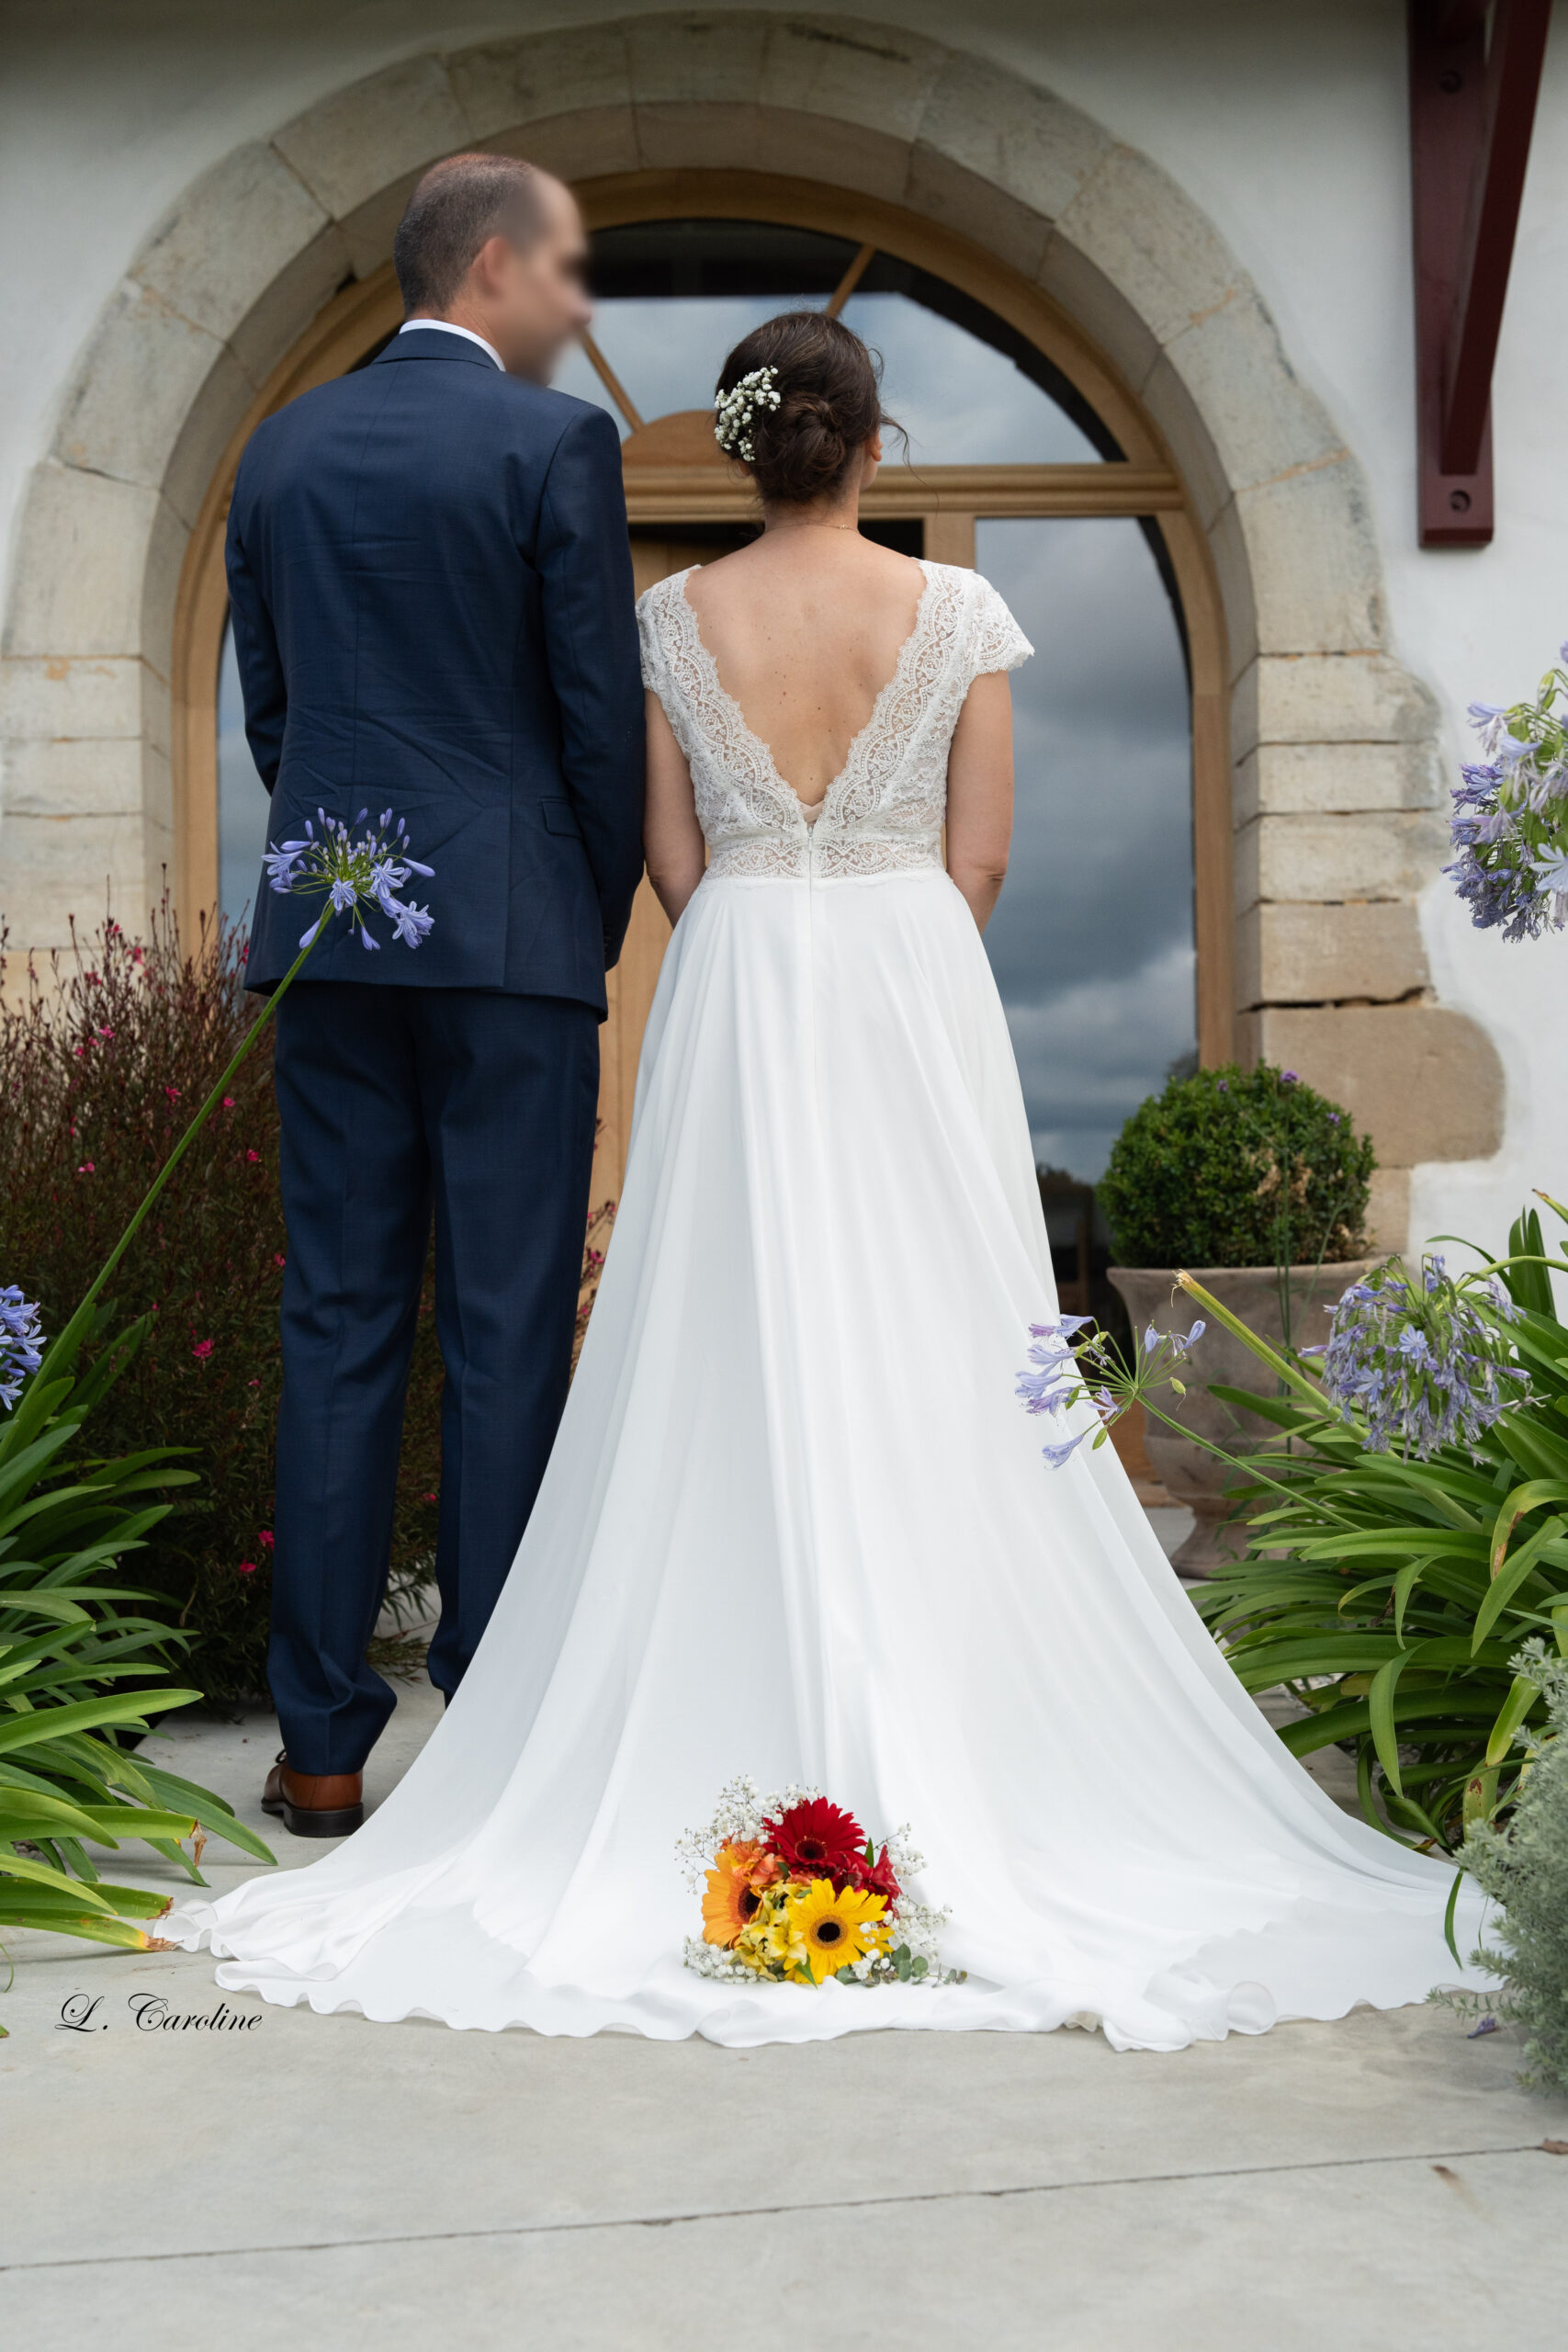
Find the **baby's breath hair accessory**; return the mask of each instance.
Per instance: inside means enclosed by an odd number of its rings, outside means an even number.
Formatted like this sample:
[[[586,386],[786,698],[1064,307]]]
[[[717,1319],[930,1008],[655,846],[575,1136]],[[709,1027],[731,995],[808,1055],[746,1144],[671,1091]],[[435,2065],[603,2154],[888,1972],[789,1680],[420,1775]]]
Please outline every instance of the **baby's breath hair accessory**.
[[[782,398],[777,387],[778,369],[771,365],[749,371],[730,390],[716,394],[715,438],[723,451],[750,463],[756,454],[749,429],[758,409],[779,409]]]

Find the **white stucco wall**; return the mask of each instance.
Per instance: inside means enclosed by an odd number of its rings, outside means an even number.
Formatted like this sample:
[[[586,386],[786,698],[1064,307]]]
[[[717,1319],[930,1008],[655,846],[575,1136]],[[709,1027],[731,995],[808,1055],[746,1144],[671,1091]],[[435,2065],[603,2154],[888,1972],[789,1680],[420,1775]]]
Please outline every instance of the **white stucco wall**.
[[[1568,630],[1568,470],[1560,423],[1568,336],[1559,297],[1568,232],[1568,26],[1553,34],[1499,365],[1495,408],[1499,531],[1488,551],[1423,552],[1416,546],[1405,78],[1403,0],[969,0],[965,45],[1073,101],[1170,172],[1229,242],[1273,311],[1292,362],[1335,418],[1370,481],[1389,593],[1393,653],[1438,695],[1457,763],[1470,697],[1512,698],[1533,682]],[[28,471],[49,444],[61,390],[98,312],[143,235],[196,175],[241,141],[266,133],[316,98],[408,52],[632,11],[637,0],[455,8],[429,0],[78,0],[67,13],[46,0],[13,1],[0,59],[0,288],[8,331],[0,340],[0,561]],[[1506,1146],[1495,1160],[1417,1171],[1412,1234],[1461,1230],[1495,1242],[1532,1182],[1568,1194],[1568,937],[1513,949],[1472,932],[1441,883],[1423,907],[1435,981],[1444,1001],[1476,1016],[1495,1037],[1509,1080]],[[857,9],[952,41],[960,36],[942,0],[861,0]]]

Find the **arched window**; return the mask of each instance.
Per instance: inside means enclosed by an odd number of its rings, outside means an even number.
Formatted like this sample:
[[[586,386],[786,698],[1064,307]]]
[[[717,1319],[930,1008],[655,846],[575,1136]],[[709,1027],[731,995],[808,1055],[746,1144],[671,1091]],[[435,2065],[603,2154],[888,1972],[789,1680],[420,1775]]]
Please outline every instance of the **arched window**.
[[[750,533],[750,492],[712,443],[711,388],[728,349],[751,326],[785,307],[829,306],[884,355],[886,404],[908,433],[908,463],[896,447],[866,502],[866,531],[911,554],[979,566],[1004,594],[1037,650],[1013,679],[1019,791],[1012,868],[987,941],[1015,1041],[1038,1159],[1080,1183],[1094,1181],[1125,1113],[1196,1049],[1191,710],[1183,619],[1159,515],[1182,503],[1172,477],[1126,460],[1111,428],[1036,340],[971,292],[911,260],[814,226],[706,217],[601,226],[594,236],[595,327],[557,379],[562,388],[608,408],[621,426],[637,586],[739,544]],[[667,933],[646,888],[615,984],[605,1041],[601,1189],[618,1190],[637,1046]],[[219,697],[220,854],[225,908],[237,918],[254,889],[265,804],[244,752],[231,656],[226,639]]]

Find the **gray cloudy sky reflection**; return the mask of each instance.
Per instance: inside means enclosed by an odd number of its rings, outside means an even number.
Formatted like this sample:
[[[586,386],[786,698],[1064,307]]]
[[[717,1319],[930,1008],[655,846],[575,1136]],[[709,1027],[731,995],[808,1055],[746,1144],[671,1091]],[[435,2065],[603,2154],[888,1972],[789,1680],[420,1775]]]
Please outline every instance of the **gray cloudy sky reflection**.
[[[1010,876],[986,938],[1017,1051],[1037,1157],[1089,1181],[1098,1176],[1120,1123],[1195,1040],[1189,697],[1175,618],[1145,541],[1133,520],[1008,521],[980,523],[976,561],[1007,600],[1037,650],[1033,660],[1013,673],[1018,808]]]
[[[844,321],[884,356],[884,401],[910,435],[910,455],[917,463],[1098,463],[1098,453],[1072,420],[1005,356],[900,293],[852,296]],[[615,298],[597,305],[592,334],[643,419],[710,406],[716,375],[728,351],[753,327],[792,307],[821,308],[820,296]],[[607,394],[581,350],[574,348],[556,379],[558,387],[615,413]]]

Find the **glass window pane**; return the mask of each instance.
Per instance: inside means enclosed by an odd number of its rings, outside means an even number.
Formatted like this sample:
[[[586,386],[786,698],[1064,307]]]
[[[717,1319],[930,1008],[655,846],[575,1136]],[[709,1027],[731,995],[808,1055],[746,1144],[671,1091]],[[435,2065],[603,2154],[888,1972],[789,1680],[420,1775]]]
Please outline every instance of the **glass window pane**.
[[[645,423],[674,412],[710,408],[718,370],[729,350],[750,330],[785,309],[820,306],[820,296],[789,291],[784,294],[613,298],[597,301],[591,333]],[[573,345],[554,375],[556,388],[593,402],[615,415],[624,438],[628,429],[580,346]]]
[[[270,808],[269,797],[258,775],[245,738],[243,706],[231,627],[226,622],[220,658],[218,699],[218,763],[220,900],[223,913],[232,923],[249,925],[249,910],[254,909]]]
[[[1007,356],[951,320],[935,314],[901,292],[855,293],[843,309],[844,321],[884,357],[884,405],[909,435],[908,457],[913,463],[1094,463],[1101,454],[1077,423]],[[890,462],[904,454],[896,437],[886,444]]]
[[[1037,651],[1013,676],[1018,806],[1010,875],[986,938],[1018,1056],[1038,1162],[1088,1182],[1099,1177],[1121,1121],[1195,1045],[1190,707],[1183,648],[1169,597],[1141,526],[1134,520],[982,520],[977,527],[977,566],[1006,599]]]
[[[754,327],[785,309],[822,306],[837,288],[858,250],[852,242],[774,225],[729,221],[666,221],[602,232],[593,239],[594,337],[643,420],[709,406],[719,368],[729,349]],[[971,297],[908,264],[878,254],[866,270],[842,315],[884,356],[886,404],[907,428],[915,463],[1082,463],[1119,455],[1116,446],[1060,373],[1022,337]],[[559,388],[617,413],[585,355],[574,347],[555,379]],[[889,457],[904,455],[895,440]]]

